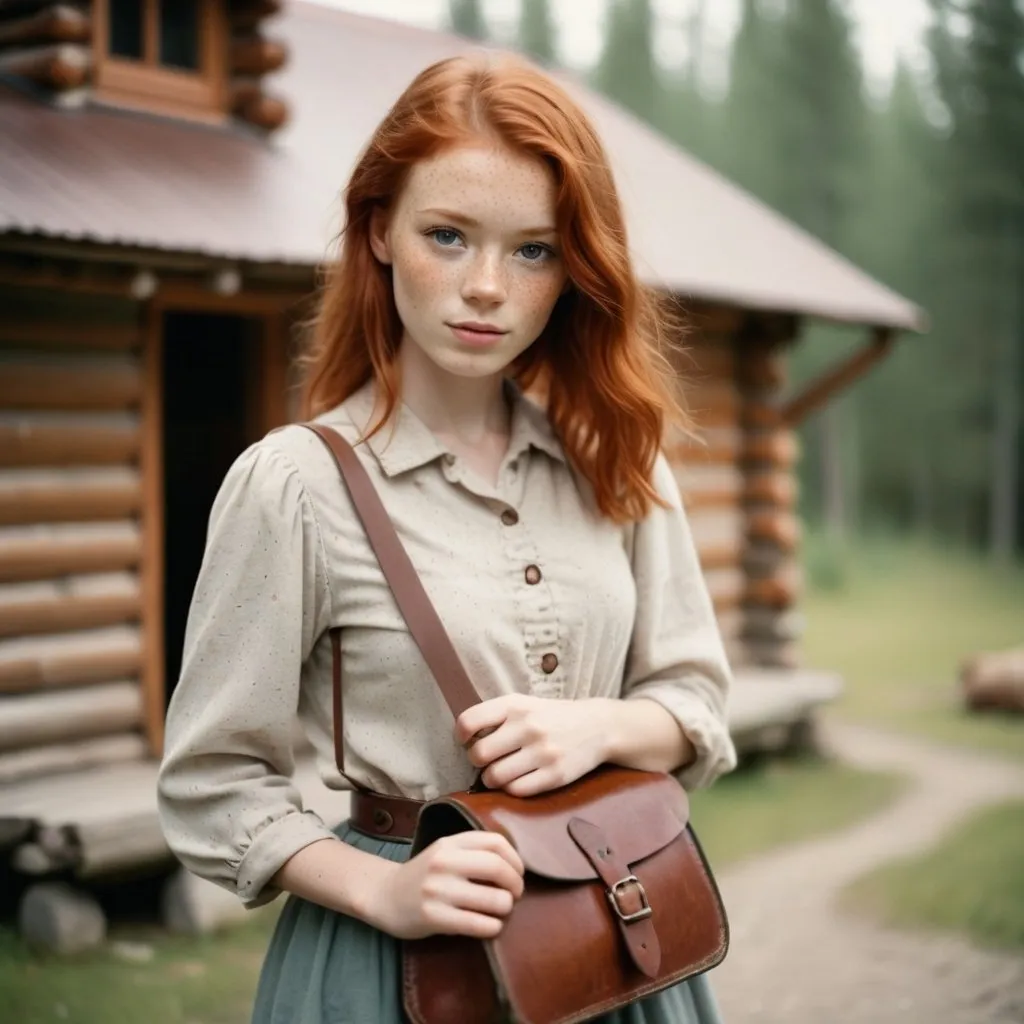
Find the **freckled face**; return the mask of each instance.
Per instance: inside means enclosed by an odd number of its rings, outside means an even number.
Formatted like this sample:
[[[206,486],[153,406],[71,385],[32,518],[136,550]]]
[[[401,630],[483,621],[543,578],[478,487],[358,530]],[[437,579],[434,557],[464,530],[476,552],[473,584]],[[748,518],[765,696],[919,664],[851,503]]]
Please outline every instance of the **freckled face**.
[[[455,376],[480,378],[500,374],[540,335],[567,280],[555,227],[555,182],[551,172],[539,159],[513,151],[497,142],[483,141],[451,148],[415,165],[389,217],[376,218],[370,243],[377,258],[392,267],[395,302],[404,327],[403,346],[412,344],[438,368]]]

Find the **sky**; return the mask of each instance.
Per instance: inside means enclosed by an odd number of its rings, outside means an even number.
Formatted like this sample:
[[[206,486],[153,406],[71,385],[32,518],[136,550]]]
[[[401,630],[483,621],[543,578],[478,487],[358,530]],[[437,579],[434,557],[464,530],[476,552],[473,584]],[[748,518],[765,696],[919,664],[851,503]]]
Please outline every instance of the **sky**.
[[[886,87],[898,55],[918,56],[921,52],[921,34],[928,22],[927,0],[848,0],[856,22],[867,78],[874,90]],[[562,61],[571,67],[585,67],[596,58],[601,44],[603,19],[607,0],[552,0],[551,6],[557,20]],[[433,28],[447,26],[448,0],[316,0],[323,3],[359,13],[372,14]],[[714,58],[725,53],[739,17],[742,0],[704,0],[708,23],[704,48],[706,68],[704,74],[709,88],[720,88],[724,75],[724,64]],[[699,0],[651,0],[659,24],[657,57],[664,62],[678,65],[686,50],[684,27],[688,15]],[[513,31],[519,11],[519,0],[482,0],[482,6],[494,35],[500,39]]]

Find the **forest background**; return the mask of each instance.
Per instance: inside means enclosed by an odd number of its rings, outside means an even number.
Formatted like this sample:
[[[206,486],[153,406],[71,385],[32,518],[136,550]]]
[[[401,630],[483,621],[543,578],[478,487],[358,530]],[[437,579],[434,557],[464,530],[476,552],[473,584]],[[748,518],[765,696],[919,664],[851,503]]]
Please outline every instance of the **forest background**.
[[[660,22],[650,0],[608,0],[601,56],[584,72],[591,83],[688,151],[927,311],[928,333],[904,336],[889,359],[802,429],[802,512],[808,523],[834,539],[868,533],[913,534],[982,551],[1006,564],[1024,556],[1024,6],[1019,0],[928,0],[930,20],[919,59],[901,56],[885,91],[870,88],[855,37],[855,11],[842,0],[742,0],[740,23],[726,55],[719,88],[708,88],[701,48],[710,0],[691,1],[684,16],[688,53],[673,64],[657,59]],[[512,43],[544,64],[554,64],[559,48],[556,25],[574,15],[573,0],[523,0]],[[792,356],[793,388],[863,341],[862,332],[809,324]],[[449,27],[464,36],[487,40],[490,30],[480,0],[448,0]]]

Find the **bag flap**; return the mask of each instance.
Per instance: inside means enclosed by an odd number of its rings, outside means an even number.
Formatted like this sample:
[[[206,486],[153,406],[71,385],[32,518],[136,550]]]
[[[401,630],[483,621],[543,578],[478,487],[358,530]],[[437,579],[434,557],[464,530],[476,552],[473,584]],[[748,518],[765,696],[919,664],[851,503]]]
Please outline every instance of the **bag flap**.
[[[426,805],[421,812],[416,848],[421,848],[440,835],[458,831],[451,812],[456,811],[467,827],[503,833],[517,850],[529,871],[555,880],[584,881],[597,877],[594,869],[568,832],[568,822],[579,817],[602,830],[620,862],[635,864],[669,845],[684,829],[688,821],[688,799],[685,790],[669,775],[605,766],[570,785],[536,797],[518,798],[500,791],[490,791],[450,794]]]

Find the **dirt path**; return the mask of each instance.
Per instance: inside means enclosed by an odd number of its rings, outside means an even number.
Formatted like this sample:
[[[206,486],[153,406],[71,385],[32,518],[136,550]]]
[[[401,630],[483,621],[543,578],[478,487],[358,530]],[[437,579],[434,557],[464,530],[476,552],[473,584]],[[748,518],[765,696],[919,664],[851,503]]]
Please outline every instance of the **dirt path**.
[[[719,877],[732,925],[732,946],[726,962],[715,973],[715,986],[727,1024],[1020,1024],[1024,1024],[1024,958],[978,951],[956,938],[889,931],[838,912],[834,898],[845,884],[878,864],[929,848],[962,817],[986,803],[1024,794],[1024,766],[871,730],[831,724],[825,733],[828,744],[843,759],[858,766],[896,770],[915,780],[889,809],[845,831],[762,856]]]

